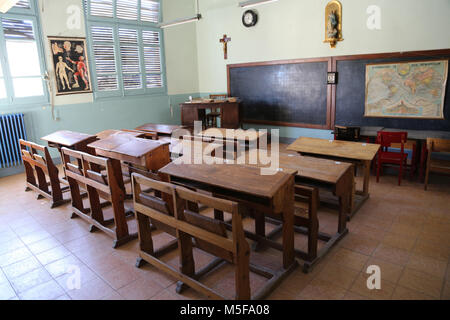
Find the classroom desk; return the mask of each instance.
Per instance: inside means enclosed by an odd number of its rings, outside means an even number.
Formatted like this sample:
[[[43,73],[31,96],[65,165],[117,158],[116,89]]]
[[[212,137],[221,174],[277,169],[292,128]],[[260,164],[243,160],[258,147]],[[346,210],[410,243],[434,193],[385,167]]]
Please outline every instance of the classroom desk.
[[[273,247],[283,252],[283,268],[274,272],[268,286],[257,295],[259,300],[269,294],[272,289],[298,265],[295,259],[294,242],[294,187],[295,171],[287,172],[278,172],[274,175],[260,175],[260,169],[248,166],[221,164],[184,164],[185,160],[181,157],[162,168],[159,172],[164,180],[191,188],[204,190],[210,192],[215,196],[233,200],[241,204],[239,211],[251,208],[258,210],[258,212],[279,215],[283,221],[282,234],[283,240],[281,244],[258,234],[245,231],[246,237],[265,245]]]
[[[156,124],[148,123],[135,128],[135,130],[153,132],[155,132],[159,135],[167,136],[171,136],[174,132],[180,129],[185,129],[185,127],[183,126],[176,125]]]
[[[210,128],[197,134],[199,136],[207,138],[218,139],[229,140],[241,143],[247,147],[255,148],[259,149],[261,147],[261,143],[262,139],[266,138],[267,143],[267,132],[252,130],[235,129],[215,128]]]
[[[90,149],[86,146],[90,143],[98,139],[95,135],[93,135],[76,132],[64,130],[62,131],[58,131],[41,138],[43,140],[48,142],[48,146],[51,147],[57,148],[61,154],[61,148],[64,147],[75,150],[89,153]]]
[[[127,135],[139,138],[143,138],[145,137],[145,133],[143,132],[135,132],[118,130],[108,129],[109,130],[105,130],[96,134],[97,138],[101,140],[104,139],[105,139],[111,136],[123,135]]]
[[[380,147],[379,145],[375,144],[333,140],[328,140],[315,138],[299,137],[295,142],[288,146],[287,150],[294,151],[304,155],[309,155],[317,157],[336,159],[357,164],[362,166],[364,175],[363,186],[363,190],[355,192],[354,200],[351,205],[352,208],[350,218],[352,217],[367,199],[369,194],[370,166]],[[360,198],[356,196],[357,194]]]
[[[347,216],[350,212],[350,203],[353,198],[354,187],[354,180],[353,165],[345,162],[337,162],[332,160],[301,156],[297,155],[280,153],[279,158],[279,167],[284,170],[292,170],[296,172],[295,179],[296,184],[309,186],[332,192],[338,199],[338,208],[339,213],[337,231],[334,235],[330,235],[319,232],[318,239],[327,242],[318,253],[316,257],[312,260],[307,259],[305,254],[302,250],[295,249],[297,254],[304,262],[304,271],[309,271],[312,266],[316,263],[340,240],[349,232],[346,225],[347,221]],[[269,165],[254,164],[250,164],[247,151],[245,162],[246,165],[260,167],[266,167]],[[296,227],[296,230],[302,233],[306,233],[302,228]]]
[[[241,127],[240,110],[240,102],[215,101],[213,102],[189,102],[180,104],[181,112],[181,121],[182,125],[189,127],[194,127],[194,121],[204,121],[206,114],[206,110],[210,109],[214,110],[216,109],[220,109],[220,124],[222,128],[231,128],[233,129]]]
[[[102,140],[95,141],[87,146],[94,149],[97,155],[105,157],[139,166],[151,171],[156,171],[166,164],[170,162],[169,151],[169,143],[162,143],[157,140],[152,140],[132,137],[132,135],[122,134],[124,135],[114,135]]]

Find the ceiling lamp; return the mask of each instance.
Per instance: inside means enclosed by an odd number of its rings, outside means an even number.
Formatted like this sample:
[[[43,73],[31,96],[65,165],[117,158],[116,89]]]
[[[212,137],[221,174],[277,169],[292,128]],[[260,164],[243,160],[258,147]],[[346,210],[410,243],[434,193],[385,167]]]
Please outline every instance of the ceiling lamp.
[[[183,18],[177,19],[169,22],[165,22],[161,23],[158,25],[160,28],[164,28],[173,26],[183,24],[200,20],[202,17],[200,13],[199,12],[199,7],[198,0],[196,2],[196,10],[197,14],[194,16]]]
[[[265,4],[278,1],[279,0],[248,0],[239,3],[239,6],[244,8],[251,7],[263,4]]]

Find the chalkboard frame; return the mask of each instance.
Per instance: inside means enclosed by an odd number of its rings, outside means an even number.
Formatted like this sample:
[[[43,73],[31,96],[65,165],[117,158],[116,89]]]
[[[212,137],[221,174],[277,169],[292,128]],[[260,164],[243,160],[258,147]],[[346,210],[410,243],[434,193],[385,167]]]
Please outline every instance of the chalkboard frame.
[[[230,70],[234,68],[242,68],[256,66],[281,65],[286,64],[312,63],[317,62],[328,62],[328,72],[336,72],[339,77],[339,72],[337,65],[339,61],[362,60],[375,60],[395,58],[399,59],[404,58],[411,62],[410,58],[431,59],[448,59],[450,56],[450,48],[448,49],[426,50],[419,51],[393,52],[349,55],[312,58],[281,60],[233,64],[227,65],[227,91],[229,96],[231,93]],[[268,125],[309,128],[318,129],[329,129],[334,130],[336,123],[336,87],[341,84],[328,84],[327,89],[327,120],[326,125],[322,125],[303,123],[280,122],[269,120],[263,120],[241,119],[245,123],[250,123]],[[450,94],[450,80],[447,83],[447,94]],[[420,120],[426,121],[426,119],[418,119]],[[361,124],[352,124],[355,125],[363,125]]]
[[[325,124],[297,123],[295,122],[284,122],[269,120],[241,119],[243,123],[249,123],[267,125],[310,128],[317,129],[332,129],[334,126],[333,119],[333,115],[335,112],[332,108],[332,101],[331,97],[332,91],[332,85],[327,83],[327,89],[326,122]],[[281,60],[257,62],[233,64],[227,65],[227,92],[230,97],[231,93],[231,82],[230,71],[234,68],[241,68],[265,66],[308,63],[327,62],[327,72],[331,72],[332,62],[331,57],[320,57],[318,58],[311,58],[297,59]],[[324,81],[326,81],[326,73],[324,76]]]

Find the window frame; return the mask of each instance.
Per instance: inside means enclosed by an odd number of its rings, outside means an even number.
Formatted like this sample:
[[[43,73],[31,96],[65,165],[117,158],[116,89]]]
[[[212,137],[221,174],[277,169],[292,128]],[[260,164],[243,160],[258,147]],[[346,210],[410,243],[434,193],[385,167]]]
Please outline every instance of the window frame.
[[[144,21],[140,21],[141,13],[140,9],[138,11],[138,20],[132,20],[116,18],[116,0],[113,0],[113,17],[105,17],[90,15],[90,10],[91,0],[83,1],[83,6],[86,24],[86,37],[88,45],[88,53],[90,64],[91,80],[94,86],[93,89],[94,98],[99,99],[113,97],[144,96],[167,94],[166,69],[165,63],[164,40],[164,34],[163,29],[159,28],[156,23]],[[109,27],[113,28],[115,62],[118,85],[117,90],[103,91],[98,91],[98,83],[94,50],[94,43],[92,36],[91,30],[92,26]],[[126,89],[124,88],[119,36],[119,28],[126,28],[138,31],[138,42],[142,88],[138,89]],[[150,46],[143,43],[142,38],[142,30],[155,31],[159,33],[159,38],[160,42],[159,46],[161,59],[161,72],[162,86],[158,88],[147,88],[144,55],[144,47]],[[160,4],[159,17],[158,21],[162,21],[162,0],[157,0]],[[141,0],[138,0],[138,9],[141,8]]]
[[[0,99],[0,106],[17,105],[24,105],[44,103],[44,104],[49,103],[49,95],[46,81],[41,77],[47,72],[45,53],[42,38],[42,34],[38,9],[38,7],[35,0],[29,0],[30,5],[30,9],[22,8],[12,8],[5,14],[0,13],[0,52],[1,56],[0,61],[2,65],[3,76],[7,95],[6,99]],[[38,53],[41,80],[43,88],[43,95],[26,97],[15,97],[14,94],[13,79],[18,77],[12,77],[10,70],[3,27],[1,21],[3,19],[8,19],[27,20],[32,21],[36,45]],[[36,76],[31,76],[28,78],[36,78]]]

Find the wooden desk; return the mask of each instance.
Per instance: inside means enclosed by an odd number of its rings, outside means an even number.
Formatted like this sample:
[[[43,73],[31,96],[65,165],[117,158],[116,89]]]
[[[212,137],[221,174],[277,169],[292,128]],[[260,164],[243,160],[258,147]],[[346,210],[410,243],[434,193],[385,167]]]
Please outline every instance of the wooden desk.
[[[290,272],[296,267],[294,244],[294,180],[295,170],[289,173],[283,172],[278,172],[274,175],[268,175],[264,176],[260,174],[260,169],[248,166],[222,164],[222,165],[188,164],[183,164],[184,160],[180,158],[160,169],[160,175],[172,183],[183,185],[189,188],[199,189],[212,192],[214,196],[225,198],[236,201],[241,205],[239,211],[251,208],[263,213],[279,215],[284,222],[282,227],[283,243],[278,243],[263,236],[246,231],[246,237],[256,241],[283,251],[283,269],[275,272],[272,279],[270,287],[259,294],[258,299],[262,298]]]
[[[198,136],[215,139],[221,139],[235,141],[248,147],[260,149],[262,139],[266,138],[267,143],[267,132],[258,131],[254,130],[232,129],[220,128],[210,128],[199,133]]]
[[[171,136],[175,131],[181,129],[185,129],[185,127],[177,125],[156,124],[148,123],[135,128],[135,130],[153,132],[155,132],[159,135]]]
[[[108,129],[110,130],[105,130],[96,134],[97,138],[101,140],[104,139],[105,139],[111,136],[123,135],[127,135],[139,138],[141,138],[145,137],[145,133],[143,132],[134,132],[126,131],[116,130]]]
[[[296,249],[296,253],[305,261],[304,266],[304,271],[309,271],[312,266],[316,263],[340,240],[349,232],[346,226],[347,219],[350,212],[350,204],[353,198],[354,186],[353,164],[342,162],[337,162],[332,160],[308,157],[290,154],[279,154],[279,167],[284,170],[296,171],[295,180],[297,184],[311,186],[320,189],[324,189],[331,192],[338,197],[338,207],[339,213],[337,231],[334,235],[330,235],[319,232],[318,239],[327,242],[318,253],[316,258],[310,260],[304,252]],[[250,166],[265,167],[269,165],[249,164],[248,151],[246,154],[245,164]],[[306,233],[306,231],[296,227],[296,230],[302,233]]]
[[[222,102],[198,103],[186,103],[180,104],[181,112],[181,119],[182,125],[189,127],[194,127],[194,121],[202,121],[205,117],[205,109],[220,109],[221,117],[220,115],[221,127],[224,128],[229,128],[234,129],[239,128],[241,124],[240,115],[240,107],[238,102],[232,102],[220,101]]]
[[[162,143],[156,140],[143,139],[124,134],[125,135],[114,135],[102,140],[96,141],[88,145],[91,148],[95,149],[96,154],[105,157],[137,165],[143,167],[151,171],[156,171],[166,164],[170,162],[169,151],[169,143]]]
[[[353,216],[369,196],[370,165],[379,150],[380,146],[376,144],[353,142],[334,140],[329,140],[314,138],[300,137],[286,149],[305,155],[309,155],[319,157],[341,160],[354,163],[362,166],[364,174],[363,187],[363,191],[357,191],[354,193],[362,198],[355,197],[352,206],[352,213],[350,217]]]
[[[89,153],[90,149],[86,146],[98,138],[94,135],[86,134],[77,132],[69,131],[63,130],[65,131],[58,131],[46,136],[41,138],[43,140],[48,142],[49,147],[56,147],[61,153],[61,148],[64,147],[75,150]]]

